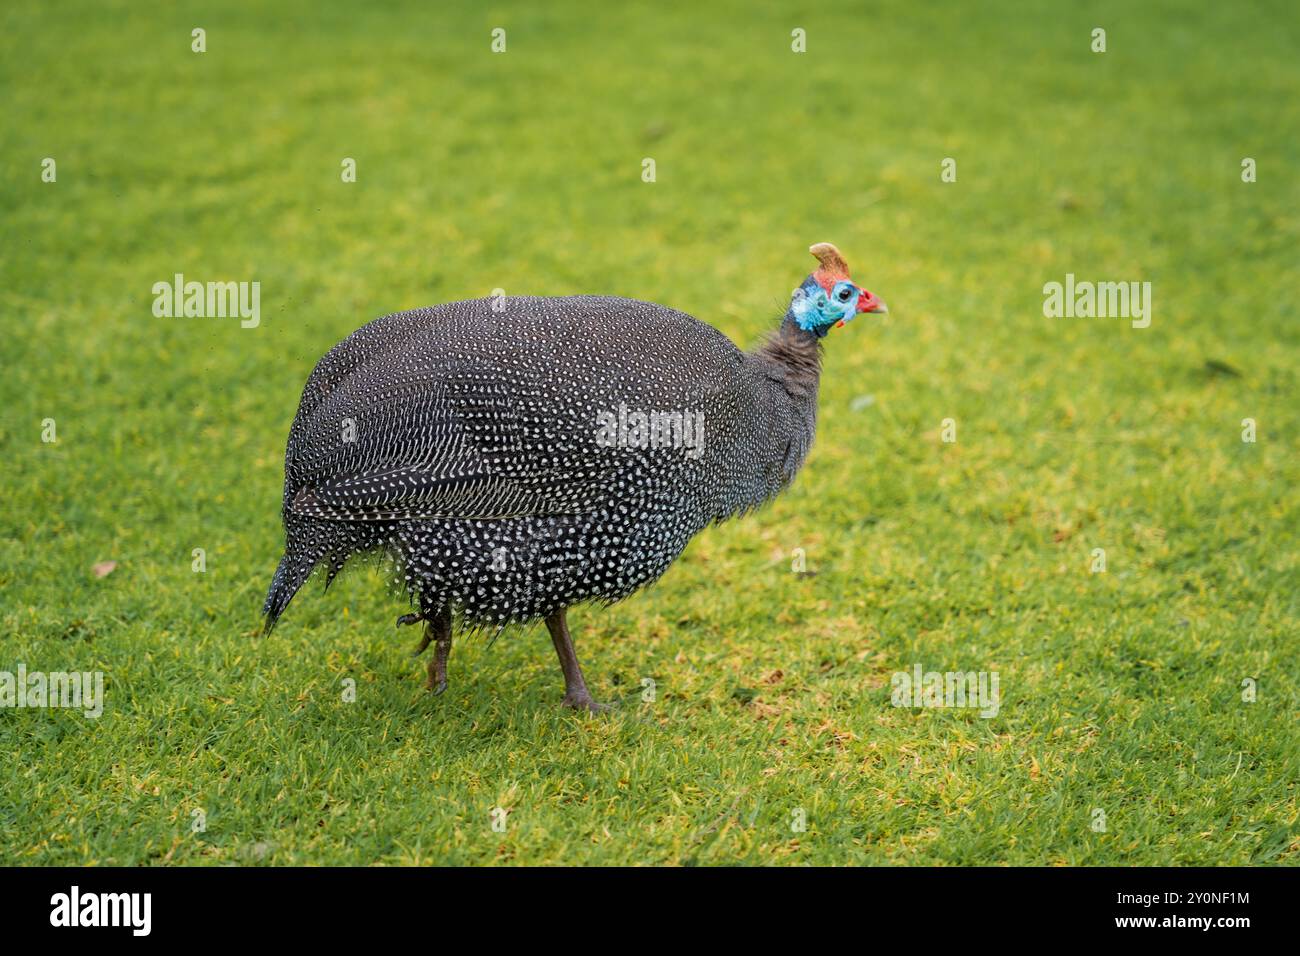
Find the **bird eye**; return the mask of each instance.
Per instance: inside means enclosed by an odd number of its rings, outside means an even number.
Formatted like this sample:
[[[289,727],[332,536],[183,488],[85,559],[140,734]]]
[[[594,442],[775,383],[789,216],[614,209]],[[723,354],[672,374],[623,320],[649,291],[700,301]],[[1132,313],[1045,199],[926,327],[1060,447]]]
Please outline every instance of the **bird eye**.
[[[848,301],[852,292],[846,287],[839,292],[838,298],[842,301]]]

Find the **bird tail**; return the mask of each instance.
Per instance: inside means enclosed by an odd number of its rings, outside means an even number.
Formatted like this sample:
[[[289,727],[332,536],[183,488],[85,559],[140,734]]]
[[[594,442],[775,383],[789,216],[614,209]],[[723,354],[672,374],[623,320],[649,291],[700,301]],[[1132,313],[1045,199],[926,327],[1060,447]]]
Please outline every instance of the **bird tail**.
[[[264,634],[270,634],[279,617],[314,569],[314,562],[302,562],[287,550],[275,572],[262,611],[265,617]]]

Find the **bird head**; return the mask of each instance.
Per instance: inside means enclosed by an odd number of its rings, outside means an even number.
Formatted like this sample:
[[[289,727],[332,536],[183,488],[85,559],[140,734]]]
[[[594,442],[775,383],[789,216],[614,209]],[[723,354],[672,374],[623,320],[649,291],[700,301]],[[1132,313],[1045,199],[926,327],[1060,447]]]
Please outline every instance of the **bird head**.
[[[799,327],[821,338],[833,327],[841,327],[861,312],[885,313],[889,310],[874,294],[850,281],[848,267],[839,250],[831,243],[819,243],[810,247],[810,251],[819,261],[819,268],[807,277],[793,293],[790,314]]]

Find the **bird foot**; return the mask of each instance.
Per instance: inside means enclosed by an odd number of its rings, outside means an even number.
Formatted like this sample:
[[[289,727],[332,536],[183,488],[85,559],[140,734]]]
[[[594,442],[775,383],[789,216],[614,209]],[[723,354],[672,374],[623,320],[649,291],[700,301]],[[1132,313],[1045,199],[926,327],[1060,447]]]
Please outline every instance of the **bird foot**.
[[[579,693],[570,692],[566,694],[562,702],[562,706],[579,711],[586,711],[592,713],[604,713],[613,710],[612,705],[598,703],[587,692]]]
[[[428,620],[420,613],[408,613],[398,617],[395,626],[400,627],[417,623]],[[420,657],[434,639],[432,629],[427,628],[412,656],[416,658]]]

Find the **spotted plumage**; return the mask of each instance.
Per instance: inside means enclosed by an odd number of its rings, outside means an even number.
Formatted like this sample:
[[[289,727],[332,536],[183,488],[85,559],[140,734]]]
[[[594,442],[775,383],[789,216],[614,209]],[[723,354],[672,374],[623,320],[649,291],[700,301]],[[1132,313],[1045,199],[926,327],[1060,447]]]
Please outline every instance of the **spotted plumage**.
[[[569,639],[563,611],[578,602],[620,600],[659,577],[702,527],[762,505],[791,481],[813,442],[821,338],[845,313],[843,302],[826,311],[825,324],[796,311],[798,292],[776,336],[753,353],[742,353],[722,333],[686,314],[649,303],[602,296],[554,298],[512,297],[459,302],[385,316],[359,329],[325,354],[307,381],[288,440],[282,508],[287,544],[263,608],[271,626],[317,565],[332,579],[351,555],[381,550],[394,558],[402,581],[429,628],[425,643],[439,641],[429,686],[445,687],[453,611],[468,626],[497,626],[546,618],[565,672],[568,704],[593,708]],[[832,246],[814,246],[824,267],[808,279],[824,288]],[[855,287],[868,311],[878,311],[874,297]],[[848,272],[835,251],[836,284]]]

